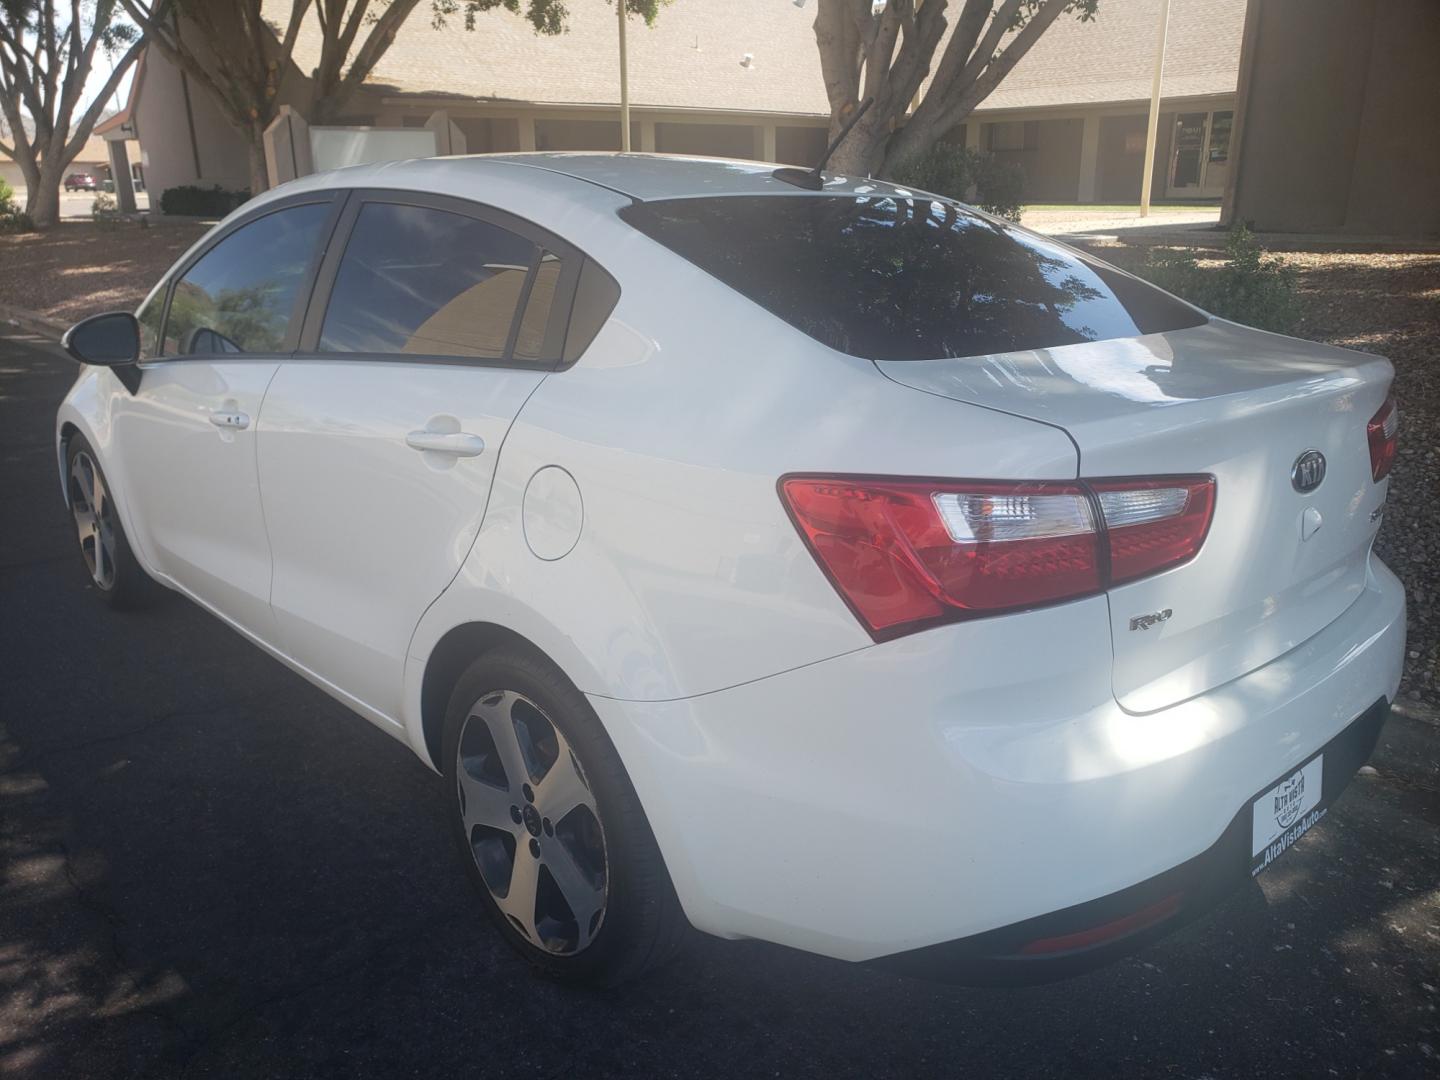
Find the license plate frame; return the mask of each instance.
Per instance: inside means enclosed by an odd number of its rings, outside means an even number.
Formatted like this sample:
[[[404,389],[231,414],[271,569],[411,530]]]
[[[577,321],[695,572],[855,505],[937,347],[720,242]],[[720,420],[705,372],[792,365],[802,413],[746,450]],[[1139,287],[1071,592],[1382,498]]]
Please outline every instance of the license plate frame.
[[[1328,809],[1324,787],[1324,754],[1323,750],[1291,772],[1281,777],[1251,802],[1251,852],[1250,873],[1254,878],[1271,865],[1324,817]]]

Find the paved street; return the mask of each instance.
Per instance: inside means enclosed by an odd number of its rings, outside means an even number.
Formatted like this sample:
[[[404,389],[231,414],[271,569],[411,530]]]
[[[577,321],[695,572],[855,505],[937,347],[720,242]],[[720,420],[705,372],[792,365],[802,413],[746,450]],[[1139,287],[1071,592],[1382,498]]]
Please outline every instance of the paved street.
[[[60,500],[50,436],[54,408],[73,375],[73,365],[33,338],[0,339],[0,1075],[19,1078],[191,1077],[990,1076],[1436,1076],[1440,1071],[1440,728],[1396,716],[1383,733],[1374,776],[1360,776],[1328,817],[1268,874],[1204,920],[1127,962],[1070,982],[1021,990],[970,990],[907,980],[764,945],[697,938],[677,962],[647,982],[612,993],[574,991],[532,979],[486,924],[446,833],[439,780],[395,744],[177,596],[144,614],[111,614],[89,593]],[[773,843],[800,843],[778,821]]]

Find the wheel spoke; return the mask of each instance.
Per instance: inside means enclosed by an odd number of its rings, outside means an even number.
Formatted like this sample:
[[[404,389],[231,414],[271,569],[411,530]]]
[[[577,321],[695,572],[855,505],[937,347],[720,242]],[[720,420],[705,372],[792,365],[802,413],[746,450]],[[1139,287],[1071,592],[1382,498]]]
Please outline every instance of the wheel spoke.
[[[93,476],[92,483],[90,505],[98,521],[103,523],[109,510],[108,503],[108,494],[101,479],[97,476]]]
[[[568,748],[562,744],[560,754],[535,789],[535,802],[541,813],[557,822],[577,806],[583,805],[594,809],[593,797],[578,771],[573,757]]]
[[[482,720],[488,727],[505,772],[511,794],[516,799],[520,798],[520,788],[528,779],[528,773],[511,713],[517,695],[507,692],[492,704],[477,704],[472,715]]]
[[[73,513],[79,539],[82,545],[97,534],[97,524],[94,514],[88,509],[81,509],[77,507]]]
[[[94,534],[93,543],[94,566],[93,571],[94,580],[103,587],[108,585],[109,575],[113,567],[113,560],[105,542],[102,532],[97,528]]]
[[[94,502],[93,481],[93,475],[88,468],[88,458],[83,453],[78,455],[72,465],[71,474],[86,509],[93,511]]]
[[[514,831],[514,823],[509,811],[514,802],[508,792],[469,775],[463,765],[458,772],[459,784],[462,790],[464,801],[464,823],[467,834],[478,824],[506,831]]]
[[[501,910],[518,920],[533,942],[539,944],[539,936],[535,923],[539,862],[529,851],[528,846],[522,841],[517,844],[514,863],[506,895],[502,898],[496,897]]]
[[[556,836],[542,843],[541,847],[544,864],[553,877],[578,925],[579,938],[576,948],[583,948],[589,943],[591,923],[595,914],[605,905],[605,890],[603,886],[597,888],[588,875],[583,872],[564,843]]]

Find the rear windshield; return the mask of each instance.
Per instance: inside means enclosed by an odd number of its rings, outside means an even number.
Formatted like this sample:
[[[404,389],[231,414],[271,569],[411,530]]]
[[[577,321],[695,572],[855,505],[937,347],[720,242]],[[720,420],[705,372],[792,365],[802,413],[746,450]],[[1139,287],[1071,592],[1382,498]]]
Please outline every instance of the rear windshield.
[[[619,212],[627,222],[825,345],[853,355],[876,360],[917,360],[1038,349],[1187,328],[1206,322],[1204,314],[1149,285],[1023,231],[999,224],[949,201],[882,195],[704,197],[637,203]]]

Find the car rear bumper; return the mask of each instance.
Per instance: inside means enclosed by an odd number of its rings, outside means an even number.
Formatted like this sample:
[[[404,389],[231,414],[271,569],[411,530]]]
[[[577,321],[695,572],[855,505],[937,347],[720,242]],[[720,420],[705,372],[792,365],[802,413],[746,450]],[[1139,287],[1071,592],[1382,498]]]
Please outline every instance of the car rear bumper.
[[[1157,713],[1125,713],[1111,692],[1109,618],[1104,596],[1041,611],[946,626],[702,697],[643,703],[591,698],[635,783],[688,916],[698,928],[724,936],[760,938],[831,956],[977,980],[1054,977],[1135,946],[1176,924],[1234,881],[1234,833],[1256,797],[1332,743],[1323,784],[1326,803],[1368,754],[1384,701],[1395,698],[1404,651],[1405,601],[1399,581],[1373,557],[1365,591],[1345,614],[1300,647],[1243,677]],[[1132,915],[1113,941],[1049,944],[1043,967],[1028,956],[1017,970],[1014,950],[1036,940],[1082,934]]]
[[[1074,975],[1113,961],[1174,930],[1210,908],[1251,875],[1251,804],[1273,786],[1268,784],[1245,803],[1216,842],[1200,854],[1141,883],[1100,898],[977,935],[891,955],[872,961],[872,965],[905,974],[976,985],[1009,985],[1042,982]],[[1372,754],[1391,706],[1383,697],[1322,747],[1324,800],[1317,808],[1323,814]]]

